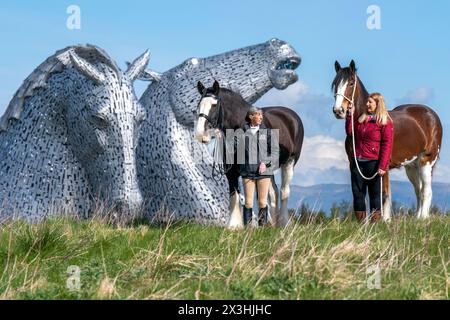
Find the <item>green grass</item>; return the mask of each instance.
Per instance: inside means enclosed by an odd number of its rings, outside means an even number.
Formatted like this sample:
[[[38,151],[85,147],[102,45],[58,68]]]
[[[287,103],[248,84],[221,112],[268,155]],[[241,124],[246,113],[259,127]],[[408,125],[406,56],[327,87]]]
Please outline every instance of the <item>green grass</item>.
[[[116,227],[98,220],[78,221],[64,219],[47,221],[35,226],[16,221],[0,227],[0,298],[5,299],[448,299],[450,282],[449,273],[449,252],[450,216],[433,216],[429,221],[420,221],[410,217],[395,218],[390,224],[360,225],[352,221],[329,220],[304,224],[296,223],[285,229],[269,228],[234,231],[194,224],[177,224],[161,227],[138,224],[127,227]],[[69,290],[66,285],[70,276],[67,271],[69,266],[79,266],[81,289]],[[368,289],[367,282],[372,273],[366,273],[370,266],[379,266],[381,277],[381,289]]]

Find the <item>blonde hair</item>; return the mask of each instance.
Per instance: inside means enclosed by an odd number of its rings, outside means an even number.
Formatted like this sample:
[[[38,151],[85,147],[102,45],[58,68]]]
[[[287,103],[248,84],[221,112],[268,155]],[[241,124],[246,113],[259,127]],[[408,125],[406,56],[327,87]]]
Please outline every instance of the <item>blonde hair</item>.
[[[375,100],[377,107],[375,111],[375,117],[377,124],[381,125],[385,125],[389,122],[387,121],[392,121],[392,119],[389,114],[385,103],[384,97],[380,93],[376,92],[369,95],[369,98],[371,98]],[[366,109],[363,114],[359,117],[358,121],[361,123],[366,122],[368,118],[368,114]]]

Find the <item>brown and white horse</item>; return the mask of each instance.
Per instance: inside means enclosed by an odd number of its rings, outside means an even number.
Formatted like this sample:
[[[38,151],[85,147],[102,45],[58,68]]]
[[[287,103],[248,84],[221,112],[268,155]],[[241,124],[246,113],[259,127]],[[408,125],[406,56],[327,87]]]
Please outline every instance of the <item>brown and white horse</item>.
[[[397,107],[389,112],[394,124],[394,141],[392,155],[390,163],[390,169],[404,167],[408,177],[414,187],[417,200],[417,218],[428,219],[432,198],[432,177],[433,169],[438,159],[441,146],[443,130],[439,117],[432,109],[424,105],[416,104],[405,104]],[[361,81],[357,76],[355,63],[352,59],[349,67],[342,68],[336,60],[335,64],[336,76],[331,86],[335,95],[335,104],[332,111],[338,119],[344,119],[349,106],[353,102],[355,109],[355,120],[366,108],[366,104],[369,94]],[[391,193],[388,172],[383,179],[383,220],[388,221],[391,216]],[[346,150],[350,163],[353,159],[352,136],[346,138]]]

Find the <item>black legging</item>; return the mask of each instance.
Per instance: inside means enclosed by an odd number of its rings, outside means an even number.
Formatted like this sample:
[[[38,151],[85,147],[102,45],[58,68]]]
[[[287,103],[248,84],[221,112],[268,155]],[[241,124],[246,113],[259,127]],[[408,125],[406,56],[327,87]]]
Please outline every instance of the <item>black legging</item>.
[[[381,208],[381,203],[380,199],[381,191],[381,180],[378,174],[374,179],[370,180],[366,180],[361,177],[355,164],[353,162],[351,168],[351,174],[352,190],[354,202],[353,201],[355,211],[366,211],[365,197],[368,188],[369,197],[370,201],[370,212],[379,211]],[[361,172],[367,177],[372,177],[378,170],[378,166],[379,164],[377,160],[371,161],[358,161]]]

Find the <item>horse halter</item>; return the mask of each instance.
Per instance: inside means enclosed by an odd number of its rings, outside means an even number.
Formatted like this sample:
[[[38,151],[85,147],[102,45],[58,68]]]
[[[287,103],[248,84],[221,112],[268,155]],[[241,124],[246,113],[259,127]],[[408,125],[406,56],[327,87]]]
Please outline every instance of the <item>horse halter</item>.
[[[222,130],[223,126],[223,110],[221,105],[221,101],[219,97],[213,94],[207,93],[205,93],[202,97],[199,103],[199,105],[204,98],[209,97],[213,98],[217,100],[218,116],[216,120],[211,119],[211,117],[206,114],[202,113],[199,113],[198,117],[201,118],[201,117],[205,118],[208,123],[210,124],[213,129],[218,129]]]

